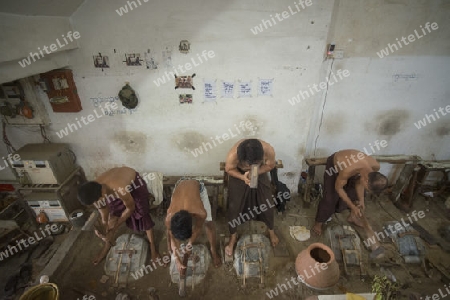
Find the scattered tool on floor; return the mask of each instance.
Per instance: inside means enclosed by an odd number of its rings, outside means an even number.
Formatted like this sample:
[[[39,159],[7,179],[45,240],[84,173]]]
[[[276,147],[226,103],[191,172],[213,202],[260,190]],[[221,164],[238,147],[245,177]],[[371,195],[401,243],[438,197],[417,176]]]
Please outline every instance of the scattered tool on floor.
[[[115,280],[113,284],[113,287],[118,287],[118,283],[119,275],[121,268],[122,264],[123,252],[122,252],[118,255],[120,255],[119,261],[117,266],[117,270],[115,276]],[[124,250],[126,246],[126,244],[124,241],[122,244],[122,250]]]

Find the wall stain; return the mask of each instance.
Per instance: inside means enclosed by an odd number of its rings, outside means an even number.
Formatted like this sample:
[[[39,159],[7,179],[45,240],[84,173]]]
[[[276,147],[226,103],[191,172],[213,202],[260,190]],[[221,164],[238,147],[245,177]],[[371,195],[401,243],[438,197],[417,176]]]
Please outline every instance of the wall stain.
[[[298,158],[303,157],[305,154],[306,150],[305,146],[301,146],[298,150],[297,154],[298,156]]]
[[[445,125],[441,126],[436,129],[436,134],[439,136],[445,136],[450,135],[450,124]]]
[[[331,135],[338,134],[342,131],[343,125],[345,122],[344,118],[341,116],[345,115],[341,113],[331,113],[331,114],[327,116],[327,120],[325,122],[322,128],[326,131],[325,132]]]
[[[203,143],[210,142],[211,142],[210,138],[207,137],[195,131],[187,131],[185,132],[181,132],[173,136],[172,141],[173,145],[174,143],[178,149],[183,152],[194,150],[196,148],[202,147]]]
[[[278,174],[281,176],[286,176],[288,178],[295,178],[297,177],[296,173],[292,172],[285,172],[287,173]]]
[[[147,137],[144,133],[138,132],[124,131],[120,131],[115,133],[113,138],[114,142],[122,151],[130,153],[145,153],[146,151]]]
[[[405,125],[410,125],[407,122],[409,118],[409,112],[405,110],[397,109],[392,110],[384,111],[377,114],[373,120],[365,123],[366,130],[371,131],[376,131],[380,135],[385,135],[392,136],[398,133],[402,130]]]

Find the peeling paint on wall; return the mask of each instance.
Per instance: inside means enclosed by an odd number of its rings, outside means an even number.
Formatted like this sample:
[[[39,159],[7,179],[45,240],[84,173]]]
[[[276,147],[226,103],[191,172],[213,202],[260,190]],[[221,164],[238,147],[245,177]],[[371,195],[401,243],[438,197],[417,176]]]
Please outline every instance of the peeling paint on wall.
[[[247,116],[243,118],[236,121],[235,123],[238,124],[244,120],[247,122],[249,121],[252,125],[252,130],[248,130],[244,132],[243,133],[242,138],[251,137],[258,137],[264,129],[263,124],[264,126],[264,122],[257,117],[259,116],[253,115],[247,115]]]

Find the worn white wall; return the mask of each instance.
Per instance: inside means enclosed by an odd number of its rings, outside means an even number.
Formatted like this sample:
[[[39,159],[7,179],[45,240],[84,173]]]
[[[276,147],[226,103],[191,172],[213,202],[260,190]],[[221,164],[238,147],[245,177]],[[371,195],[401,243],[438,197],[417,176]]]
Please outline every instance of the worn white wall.
[[[301,84],[312,84],[318,77],[332,10],[332,2],[315,2],[309,7],[257,35],[253,34],[250,29],[273,16],[291,8],[296,9],[293,1],[191,1],[187,4],[176,1],[141,1],[140,7],[120,16],[115,11],[127,1],[85,1],[71,18],[74,30],[80,31],[80,49],[73,52],[70,60],[83,107],[79,114],[55,114],[50,110],[52,141],[72,143],[81,164],[90,178],[111,167],[124,164],[141,171],[158,170],[170,175],[194,174],[207,175],[220,175],[219,162],[224,160],[229,148],[240,138],[252,136],[266,140],[274,146],[278,159],[283,159],[285,167],[281,172],[283,179],[295,190],[315,100],[311,99],[300,104],[294,111],[286,100]],[[54,134],[71,122],[94,113],[96,99],[114,98],[127,80],[136,91],[141,102],[134,112],[102,117],[61,139]],[[215,56],[185,74],[197,73],[194,79],[196,90],[174,90],[174,80],[157,88],[153,81],[168,71],[162,59],[162,51],[171,46],[173,65],[184,64],[203,51],[214,51]],[[202,84],[204,79],[242,81],[252,80],[253,98],[218,99],[214,102],[204,102]],[[235,124],[239,125],[241,121],[250,121],[256,131],[246,130],[244,134],[240,134],[201,155],[194,157],[190,152],[217,135],[223,135],[231,130],[236,135]],[[127,67],[123,62],[125,53],[131,52],[144,53],[148,49],[155,53],[160,66],[156,72],[143,67]],[[256,91],[258,78],[274,78],[273,97],[258,97]],[[92,56],[99,53],[109,56],[111,69],[94,69]],[[195,103],[180,105],[177,98],[179,93],[193,93]],[[185,38],[191,43],[191,53],[182,55],[178,50],[178,43]]]
[[[71,18],[73,29],[81,32],[80,49],[71,51],[69,64],[74,73],[83,108],[79,114],[54,114],[48,104],[53,141],[71,143],[90,179],[110,167],[126,164],[140,171],[158,170],[170,175],[192,174],[219,175],[219,165],[232,145],[241,137],[256,136],[271,143],[285,166],[280,176],[295,192],[304,156],[325,156],[344,148],[364,148],[377,139],[387,139],[389,146],[376,154],[416,154],[426,158],[448,159],[448,118],[417,130],[413,123],[448,102],[449,80],[445,73],[449,69],[448,6],[445,1],[376,0],[365,2],[353,0],[314,1],[312,6],[255,35],[249,29],[293,6],[294,1],[190,1],[188,6],[172,0],[146,2],[120,17],[116,12],[126,1],[93,1],[87,0]],[[173,49],[172,65],[184,64],[204,50],[213,50],[216,56],[185,74],[197,73],[194,79],[196,91],[174,90],[173,81],[158,87],[152,82],[172,69],[164,67],[162,51],[168,47]],[[203,102],[203,79],[232,80],[253,80],[253,98],[218,99],[214,102]],[[428,21],[439,23],[440,29],[381,60],[375,53],[397,39],[409,34]],[[119,114],[104,116],[60,139],[55,134],[66,126],[100,110],[95,104],[110,99],[119,104]],[[330,70],[334,71],[348,69],[351,75],[323,91],[292,106],[288,101],[300,91],[325,80]],[[223,143],[195,158],[190,152],[215,136],[235,130],[234,124],[249,120],[256,128],[256,134],[249,131]],[[149,70],[144,67],[125,67],[124,53],[135,52],[142,54],[150,48],[159,63],[159,70]],[[127,80],[136,91],[141,102],[135,111],[122,110],[121,103],[114,98]],[[260,97],[256,95],[257,78],[274,78],[274,97]],[[324,60],[325,46],[334,41],[345,53],[344,60]],[[11,141],[21,144],[39,139],[36,135],[10,128]],[[111,68],[102,70],[93,68],[92,56],[99,53],[109,56]],[[193,105],[178,105],[178,93],[191,93],[195,96]],[[188,55],[177,52],[178,43],[185,38],[191,42],[191,51]],[[46,103],[45,94],[37,90]]]
[[[407,0],[383,1],[379,0],[365,2],[338,0],[335,4],[332,23],[328,41],[336,43],[336,49],[344,49],[344,59],[328,60],[322,65],[321,80],[330,73],[331,63],[334,74],[338,69],[349,70],[350,76],[329,87],[328,92],[321,93],[316,109],[317,113],[308,140],[308,155],[327,156],[338,150],[347,148],[366,149],[372,153],[370,146],[377,140],[387,140],[388,146],[379,150],[375,148],[375,154],[401,154],[418,155],[425,159],[450,159],[450,114],[443,116],[420,129],[413,125],[428,114],[434,114],[434,109],[444,108],[450,104],[450,79],[447,73],[450,68],[450,23],[448,18],[450,7],[447,1],[411,1]],[[414,33],[414,29],[418,31],[420,38],[400,48],[386,57],[380,58],[377,54],[380,50]],[[436,22],[439,28],[424,35],[420,26],[424,27],[427,22]],[[396,169],[384,164],[381,170],[395,180]],[[322,178],[319,172],[317,179]]]
[[[67,33],[73,30],[68,17],[28,16],[5,13],[0,12],[0,74],[0,83],[2,83],[38,74],[50,70],[64,67],[68,65],[68,57],[67,53],[71,50],[79,47],[76,38],[71,41],[66,39],[68,43],[64,42],[64,37],[67,37]],[[18,63],[29,56],[30,52],[37,53],[40,58],[34,56],[35,62],[32,58],[29,63],[24,68]],[[53,52],[49,47],[54,43],[57,49]],[[47,52],[43,49],[47,46]],[[39,49],[43,51],[41,56]],[[0,10],[4,10],[2,5]]]

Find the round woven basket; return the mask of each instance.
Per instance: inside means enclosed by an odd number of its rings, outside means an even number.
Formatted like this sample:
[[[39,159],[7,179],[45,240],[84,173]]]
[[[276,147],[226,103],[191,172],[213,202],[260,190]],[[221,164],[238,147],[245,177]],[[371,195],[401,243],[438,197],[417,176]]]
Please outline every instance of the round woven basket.
[[[55,284],[51,283],[45,283],[33,287],[26,291],[19,299],[20,300],[59,300],[59,292],[58,288]]]

